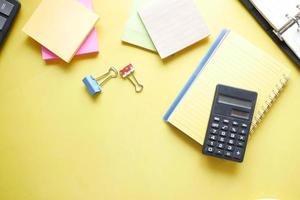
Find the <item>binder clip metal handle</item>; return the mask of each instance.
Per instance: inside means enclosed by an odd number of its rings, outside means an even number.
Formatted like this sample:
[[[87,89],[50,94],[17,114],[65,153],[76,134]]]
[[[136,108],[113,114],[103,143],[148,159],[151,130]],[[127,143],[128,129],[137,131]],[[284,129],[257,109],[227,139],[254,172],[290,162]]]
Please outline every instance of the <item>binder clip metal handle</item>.
[[[132,75],[132,78],[128,77],[128,79],[132,84],[135,88],[136,93],[141,93],[143,90],[143,85],[138,82],[134,75]]]
[[[108,72],[104,74],[97,78],[96,79],[97,82],[102,81],[100,80],[105,79],[100,83],[98,84],[101,86],[102,86],[110,80],[110,79],[115,78],[118,76],[118,72],[114,67],[110,67]]]
[[[115,78],[118,76],[118,71],[113,67],[111,67],[108,71],[108,72],[104,74],[97,78],[95,78],[92,76],[88,76],[83,79],[83,82],[88,90],[91,96],[95,96],[97,94],[102,92],[102,86],[110,80],[110,79]],[[103,81],[99,83],[102,79]]]
[[[129,65],[125,67],[121,70],[120,69],[120,74],[123,79],[127,78],[135,88],[135,92],[137,93],[141,93],[143,90],[144,86],[138,82],[135,76],[134,75],[135,68],[134,68],[132,64],[129,64]]]

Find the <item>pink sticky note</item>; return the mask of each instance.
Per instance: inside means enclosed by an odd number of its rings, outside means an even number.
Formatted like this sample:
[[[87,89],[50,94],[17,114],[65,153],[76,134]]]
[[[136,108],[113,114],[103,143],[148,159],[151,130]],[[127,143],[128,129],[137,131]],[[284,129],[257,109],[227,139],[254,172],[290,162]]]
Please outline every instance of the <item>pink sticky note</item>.
[[[99,48],[97,34],[96,29],[94,28],[87,37],[77,52],[76,55],[82,55],[86,54],[95,53],[99,52]],[[45,60],[50,60],[59,59],[59,57],[57,56],[46,48],[47,47],[42,47],[42,58]],[[84,6],[91,10],[93,9],[92,6],[92,0],[79,0]]]

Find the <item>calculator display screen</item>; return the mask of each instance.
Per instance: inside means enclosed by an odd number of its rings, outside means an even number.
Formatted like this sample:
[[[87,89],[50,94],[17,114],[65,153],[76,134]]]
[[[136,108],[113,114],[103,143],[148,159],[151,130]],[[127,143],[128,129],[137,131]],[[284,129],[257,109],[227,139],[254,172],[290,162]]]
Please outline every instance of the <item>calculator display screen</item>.
[[[251,110],[252,106],[252,103],[248,101],[243,100],[230,97],[222,95],[219,95],[218,99],[218,103],[226,104],[228,105],[235,106],[248,109]]]
[[[236,110],[232,110],[231,112],[231,116],[240,118],[245,119],[249,119],[250,115],[249,113],[241,111]]]

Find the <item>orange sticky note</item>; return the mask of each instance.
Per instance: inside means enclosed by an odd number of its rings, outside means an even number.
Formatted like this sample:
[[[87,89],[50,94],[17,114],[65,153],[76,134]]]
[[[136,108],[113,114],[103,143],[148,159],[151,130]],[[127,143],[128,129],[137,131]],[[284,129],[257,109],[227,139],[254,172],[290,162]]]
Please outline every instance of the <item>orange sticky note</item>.
[[[73,57],[76,53],[85,39],[93,28],[98,19],[98,15],[94,13],[86,8],[76,0],[43,0],[38,7],[24,27],[23,30],[25,33],[54,53],[66,62],[70,62]]]

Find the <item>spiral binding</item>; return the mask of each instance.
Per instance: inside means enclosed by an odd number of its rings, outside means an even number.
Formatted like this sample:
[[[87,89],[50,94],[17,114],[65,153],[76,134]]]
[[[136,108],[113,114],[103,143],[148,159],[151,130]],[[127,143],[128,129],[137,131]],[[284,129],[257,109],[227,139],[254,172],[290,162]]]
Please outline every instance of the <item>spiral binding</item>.
[[[261,110],[259,110],[257,115],[255,117],[255,123],[251,126],[250,130],[250,134],[252,134],[254,130],[255,129],[256,129],[258,125],[262,120],[266,114],[270,109],[271,107],[274,103],[283,89],[289,79],[289,76],[285,74],[283,74],[283,76],[280,80],[278,84],[276,84],[275,89],[273,89],[271,94],[269,96],[268,100],[266,100],[264,105],[263,105]]]

